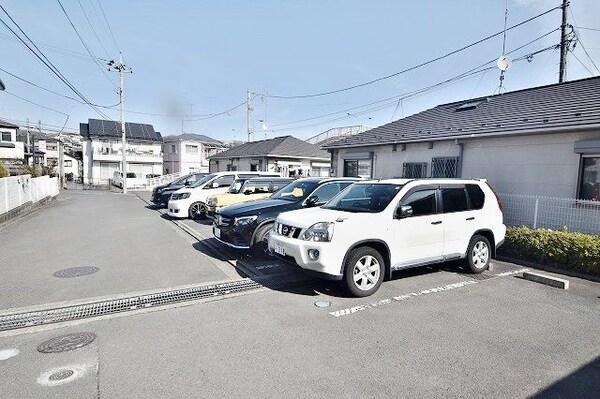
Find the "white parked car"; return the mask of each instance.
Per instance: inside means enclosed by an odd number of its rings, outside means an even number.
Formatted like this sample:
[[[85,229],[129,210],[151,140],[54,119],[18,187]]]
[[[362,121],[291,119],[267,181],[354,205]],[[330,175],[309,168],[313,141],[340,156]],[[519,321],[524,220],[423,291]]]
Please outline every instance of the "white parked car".
[[[231,172],[218,172],[209,174],[198,180],[190,186],[181,188],[173,193],[170,198],[168,204],[168,215],[174,218],[184,218],[201,219],[206,217],[207,213],[207,199],[218,194],[226,193],[229,187],[237,178],[266,176],[271,177],[280,177],[278,173],[246,171],[233,171]]]
[[[127,184],[127,188],[135,188],[144,187],[147,183],[147,179],[138,177],[136,173],[132,172],[127,172],[127,178],[126,180]],[[111,180],[111,184],[120,188],[123,188],[123,173],[120,171],[114,171],[113,176]]]
[[[457,259],[465,259],[471,272],[480,273],[488,268],[490,260],[504,240],[506,231],[500,201],[489,185],[483,180],[429,179],[395,179],[360,182],[351,185],[320,208],[303,209],[280,214],[269,235],[268,246],[271,252],[325,278],[342,281],[350,293],[356,296],[369,296],[377,290],[385,277],[389,278],[394,270],[425,265]]]

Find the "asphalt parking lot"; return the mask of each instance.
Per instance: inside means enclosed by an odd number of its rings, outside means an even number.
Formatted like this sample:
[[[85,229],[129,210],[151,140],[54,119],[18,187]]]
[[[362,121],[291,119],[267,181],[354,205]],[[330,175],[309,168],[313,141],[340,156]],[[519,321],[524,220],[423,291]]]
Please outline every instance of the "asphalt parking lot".
[[[122,398],[173,397],[526,397],[596,397],[600,389],[600,284],[574,279],[569,290],[561,290],[520,279],[523,266],[500,262],[478,277],[465,273],[458,263],[399,272],[369,298],[348,298],[335,282],[315,280],[274,259],[257,259],[223,248],[211,238],[210,223],[186,220],[175,224],[134,195],[98,194],[81,199],[74,195],[1,232],[4,237],[12,237],[10,253],[3,245],[0,255],[2,273],[12,279],[2,285],[2,309],[84,299],[88,297],[112,297],[133,292],[247,278],[263,282],[258,289],[160,307],[133,310],[109,316],[0,332],[0,397]],[[18,245],[32,226],[73,233],[77,225],[111,231],[111,223],[99,216],[110,209],[124,225],[113,226],[115,237],[91,236],[101,249],[91,251],[84,245],[42,253],[29,242]],[[80,284],[56,291],[45,277],[68,259],[101,261],[98,273],[73,279]],[[77,332],[92,332],[96,338],[88,345],[58,353],[40,353],[37,346],[51,338]],[[127,236],[128,244],[114,254],[105,250]],[[20,277],[14,269],[26,266],[34,278]],[[103,209],[92,219],[82,210],[92,207]],[[45,268],[50,254],[63,260]],[[139,224],[142,231],[134,233],[131,226]],[[13,299],[19,289],[29,292]],[[48,247],[60,247],[58,240]],[[101,276],[108,269],[112,276]]]

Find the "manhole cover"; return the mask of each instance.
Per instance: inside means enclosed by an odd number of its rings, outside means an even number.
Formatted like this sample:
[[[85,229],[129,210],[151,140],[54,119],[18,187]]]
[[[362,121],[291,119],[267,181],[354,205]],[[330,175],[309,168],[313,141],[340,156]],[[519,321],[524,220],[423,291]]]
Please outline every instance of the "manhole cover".
[[[75,333],[56,337],[44,342],[37,347],[37,350],[42,353],[58,353],[73,350],[85,346],[91,343],[95,340],[96,336],[94,333],[88,332],[84,332],[82,333]]]
[[[53,274],[55,277],[64,278],[78,277],[95,273],[100,269],[92,266],[85,266],[83,267],[76,267],[64,269],[57,271]]]
[[[57,381],[65,379],[71,377],[74,373],[74,371],[66,369],[65,370],[61,370],[57,372],[50,375],[49,378],[50,381]]]
[[[321,308],[325,308],[331,306],[331,302],[327,301],[317,301],[316,303],[315,301],[315,306]]]

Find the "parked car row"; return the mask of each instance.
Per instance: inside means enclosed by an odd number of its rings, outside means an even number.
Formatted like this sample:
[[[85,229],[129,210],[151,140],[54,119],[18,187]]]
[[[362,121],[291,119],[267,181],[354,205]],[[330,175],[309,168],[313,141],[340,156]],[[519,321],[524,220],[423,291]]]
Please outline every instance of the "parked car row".
[[[180,188],[172,193],[168,202],[169,214],[174,217],[200,217],[213,216],[213,234],[219,242],[233,248],[274,255],[320,277],[341,281],[350,294],[360,297],[370,295],[377,291],[385,278],[391,278],[393,271],[458,259],[463,259],[472,273],[481,273],[489,267],[489,263],[504,240],[506,228],[503,223],[502,206],[498,197],[485,180],[423,179],[366,180],[357,178],[305,178],[293,180],[272,176],[259,172],[222,172],[206,175],[192,184],[176,183]]]

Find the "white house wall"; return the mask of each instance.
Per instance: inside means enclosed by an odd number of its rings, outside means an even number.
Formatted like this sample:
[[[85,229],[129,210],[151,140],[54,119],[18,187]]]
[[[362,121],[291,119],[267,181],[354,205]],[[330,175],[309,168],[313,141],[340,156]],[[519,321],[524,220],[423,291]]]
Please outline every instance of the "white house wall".
[[[463,145],[462,178],[487,178],[498,192],[545,196],[572,197],[577,196],[579,170],[581,155],[574,152],[575,141],[587,139],[600,139],[600,132],[586,132],[471,139],[461,141]],[[334,152],[334,175],[343,177],[344,169],[344,158],[353,153],[373,153],[372,178],[390,178],[402,176],[403,162],[427,162],[427,176],[431,176],[431,166],[432,158],[441,157],[459,157],[461,147],[452,140],[433,142],[433,148],[428,148],[428,143],[406,144],[406,149],[402,152],[402,146],[397,144],[395,153],[392,145],[339,149]]]

